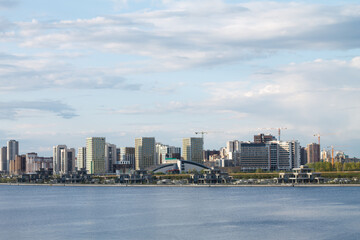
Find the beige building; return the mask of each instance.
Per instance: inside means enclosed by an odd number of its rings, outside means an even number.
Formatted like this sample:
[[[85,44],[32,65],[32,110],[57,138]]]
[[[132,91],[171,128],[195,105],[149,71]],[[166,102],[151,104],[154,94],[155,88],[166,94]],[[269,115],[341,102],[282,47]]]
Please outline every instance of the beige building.
[[[78,170],[83,169],[81,168],[86,168],[86,147],[80,147],[78,148],[77,161],[77,166],[76,166]]]
[[[104,174],[105,172],[105,138],[103,137],[90,137],[86,139],[86,169],[89,174]]]
[[[183,141],[183,145],[182,156],[184,160],[191,161],[202,164],[203,162],[203,139],[201,138],[184,138]]]
[[[136,138],[135,141],[135,168],[136,170],[140,170],[145,169],[151,166],[156,165],[156,159],[155,142],[155,138],[151,137],[142,137],[140,138]]]

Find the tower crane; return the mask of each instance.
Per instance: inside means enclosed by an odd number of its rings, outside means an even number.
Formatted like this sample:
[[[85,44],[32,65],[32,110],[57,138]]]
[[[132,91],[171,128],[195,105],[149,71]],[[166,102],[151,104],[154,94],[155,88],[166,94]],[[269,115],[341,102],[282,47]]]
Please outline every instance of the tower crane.
[[[331,146],[327,146],[327,148],[331,148],[331,152],[332,156],[331,154],[332,163],[332,167],[334,167],[334,147],[332,144]],[[335,146],[338,147],[348,147],[345,145],[343,146]]]
[[[202,131],[198,132],[195,132],[195,134],[201,134],[202,139],[204,140],[204,134],[208,134],[208,132]]]
[[[257,130],[278,130],[278,141],[281,141],[280,136],[281,138],[281,130],[285,130],[288,128],[284,127],[281,127],[277,128],[260,128]]]

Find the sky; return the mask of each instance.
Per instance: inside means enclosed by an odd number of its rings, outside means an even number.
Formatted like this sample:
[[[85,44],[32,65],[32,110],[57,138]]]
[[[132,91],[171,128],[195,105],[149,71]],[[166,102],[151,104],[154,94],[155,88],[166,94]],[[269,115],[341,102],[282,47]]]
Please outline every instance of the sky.
[[[360,157],[360,3],[356,1],[292,1],[188,0],[183,1],[167,0],[51,0],[0,0],[0,145],[6,145],[7,140],[14,139],[20,141],[20,153],[36,152],[43,156],[52,156],[52,146],[63,144],[76,148],[84,146],[87,137],[106,137],[106,141],[121,146],[134,146],[135,137],[155,137],[157,142],[181,147],[183,137],[196,137],[195,132],[206,131],[204,149],[218,149],[226,145],[226,141],[233,140],[248,141],[253,139],[253,135],[263,132],[277,136],[277,128],[284,128],[281,133],[281,140],[299,140],[302,146],[319,141],[314,134],[321,134],[321,149],[333,146],[335,150],[343,151],[351,157]]]

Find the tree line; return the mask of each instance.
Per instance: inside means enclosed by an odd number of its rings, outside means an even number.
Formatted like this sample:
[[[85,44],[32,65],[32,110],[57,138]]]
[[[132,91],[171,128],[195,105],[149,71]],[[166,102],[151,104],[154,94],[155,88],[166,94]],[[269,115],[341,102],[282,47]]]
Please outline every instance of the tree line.
[[[307,165],[311,168],[318,172],[335,171],[360,171],[360,162],[353,162],[347,163],[335,162],[333,167],[330,162],[317,162],[315,163],[308,163]]]

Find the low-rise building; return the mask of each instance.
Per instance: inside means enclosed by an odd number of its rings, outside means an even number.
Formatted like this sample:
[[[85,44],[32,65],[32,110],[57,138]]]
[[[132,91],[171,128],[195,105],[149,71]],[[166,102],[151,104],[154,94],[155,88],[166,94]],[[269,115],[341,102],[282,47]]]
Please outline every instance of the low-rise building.
[[[293,168],[292,173],[279,173],[279,178],[277,178],[278,183],[319,183],[324,182],[324,178],[322,176],[321,178],[321,173],[313,172],[312,171],[309,167],[305,165],[302,165],[298,168]]]

